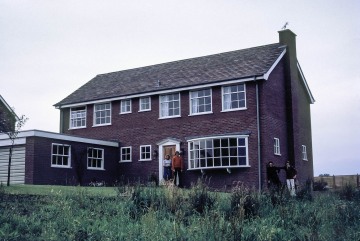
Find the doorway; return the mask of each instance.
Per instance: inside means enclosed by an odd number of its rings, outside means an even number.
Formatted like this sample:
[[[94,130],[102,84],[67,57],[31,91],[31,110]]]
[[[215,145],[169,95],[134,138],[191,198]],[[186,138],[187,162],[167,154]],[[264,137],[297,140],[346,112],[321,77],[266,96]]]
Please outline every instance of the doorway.
[[[159,161],[159,183],[162,183],[163,177],[163,161],[166,155],[168,154],[172,158],[175,153],[175,151],[179,151],[180,149],[180,140],[169,138],[157,143],[159,152],[159,157],[158,155]]]

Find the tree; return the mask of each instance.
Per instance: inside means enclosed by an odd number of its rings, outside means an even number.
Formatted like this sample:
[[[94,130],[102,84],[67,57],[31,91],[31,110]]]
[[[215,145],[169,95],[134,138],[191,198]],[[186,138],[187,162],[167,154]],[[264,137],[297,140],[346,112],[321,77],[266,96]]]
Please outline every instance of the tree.
[[[1,114],[0,123],[0,133],[4,133],[5,134],[9,137],[10,141],[9,156],[8,165],[7,182],[7,186],[11,185],[10,184],[10,181],[11,163],[14,145],[17,137],[20,132],[21,129],[25,124],[28,119],[24,114],[20,118],[16,116],[15,112],[12,109],[12,112],[4,113]]]

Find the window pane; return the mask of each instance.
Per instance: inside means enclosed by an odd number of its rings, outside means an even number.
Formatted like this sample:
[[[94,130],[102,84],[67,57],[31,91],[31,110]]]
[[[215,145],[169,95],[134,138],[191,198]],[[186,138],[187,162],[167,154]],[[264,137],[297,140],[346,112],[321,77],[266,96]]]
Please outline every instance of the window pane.
[[[215,138],[201,139],[189,141],[189,161],[190,169],[199,167],[204,168],[219,168],[223,167],[225,168],[231,166],[243,166],[247,164],[247,154],[246,137],[232,137],[226,138]],[[195,167],[190,167],[193,160]]]
[[[236,85],[228,87],[224,87],[223,90],[223,94],[222,98],[223,104],[223,110],[237,109],[245,107],[245,88],[244,84],[238,84],[240,85]]]

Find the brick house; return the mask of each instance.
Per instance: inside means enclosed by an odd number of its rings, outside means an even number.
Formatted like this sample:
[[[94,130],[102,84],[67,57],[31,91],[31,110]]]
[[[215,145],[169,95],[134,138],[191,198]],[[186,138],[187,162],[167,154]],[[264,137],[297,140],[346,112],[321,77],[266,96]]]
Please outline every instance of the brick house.
[[[311,130],[310,105],[314,100],[296,56],[296,35],[287,29],[279,32],[279,43],[161,64],[98,75],[55,105],[60,111],[60,133],[68,135],[119,143],[119,148],[112,155],[112,160],[117,158],[117,172],[107,174],[114,180],[121,178],[131,181],[146,180],[152,175],[161,181],[163,172],[162,163],[165,154],[173,154],[175,150],[181,151],[185,163],[184,185],[189,186],[200,177],[208,177],[211,187],[222,188],[240,182],[261,189],[266,181],[266,163],[271,160],[280,167],[289,159],[297,168],[299,181],[304,182],[309,178],[313,178],[313,156]]]

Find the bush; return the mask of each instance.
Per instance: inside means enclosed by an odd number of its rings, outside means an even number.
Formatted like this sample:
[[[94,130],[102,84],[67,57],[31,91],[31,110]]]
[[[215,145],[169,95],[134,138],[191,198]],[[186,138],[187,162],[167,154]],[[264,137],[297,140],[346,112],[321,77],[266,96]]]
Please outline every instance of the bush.
[[[211,209],[214,204],[215,200],[211,195],[207,185],[206,184],[204,179],[198,179],[197,184],[193,185],[189,193],[189,203],[192,209],[201,214],[206,210]]]
[[[360,201],[360,190],[353,186],[354,185],[347,184],[344,186],[338,191],[337,192],[340,198],[340,199],[350,201]]]
[[[233,212],[234,213],[238,213],[238,214],[243,212],[243,215],[247,218],[249,218],[257,216],[258,214],[259,209],[260,205],[259,201],[259,197],[256,191],[254,191],[242,185],[238,185],[233,188],[233,189],[231,193],[231,208]]]
[[[313,190],[316,191],[327,191],[328,189],[328,183],[324,181],[316,181],[318,182],[314,182],[313,185]]]

